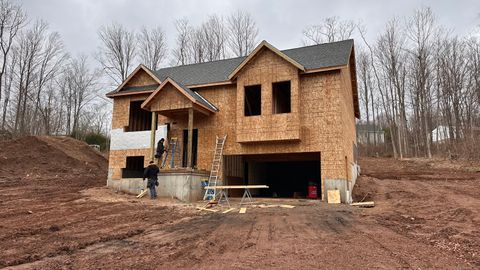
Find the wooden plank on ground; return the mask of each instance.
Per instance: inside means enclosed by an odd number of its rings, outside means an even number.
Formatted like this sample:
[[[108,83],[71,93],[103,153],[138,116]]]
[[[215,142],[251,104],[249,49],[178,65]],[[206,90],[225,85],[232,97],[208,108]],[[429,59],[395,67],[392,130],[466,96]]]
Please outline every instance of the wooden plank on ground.
[[[370,201],[366,202],[361,202],[353,203],[349,204],[352,206],[356,206],[369,208],[370,207],[374,207],[374,205],[375,205],[373,201]]]
[[[338,190],[328,190],[327,193],[327,202],[333,204],[337,204],[341,203],[340,198],[340,191]]]
[[[269,188],[269,186],[265,185],[229,185],[227,186],[218,186],[204,187],[204,189],[246,189],[244,188],[253,189],[260,189]]]
[[[135,197],[137,198],[142,198],[148,191],[148,189],[143,190],[140,194],[139,194]]]
[[[216,212],[218,212],[218,210],[214,209],[209,209],[202,207],[197,207],[196,209],[203,211]]]
[[[222,213],[226,214],[224,213],[229,213],[229,212],[234,210],[236,208],[232,208],[228,209],[222,212]]]
[[[280,207],[285,208],[289,208],[290,209],[296,207],[292,205],[280,205]]]
[[[241,208],[239,212],[239,213],[243,214],[246,213],[247,208]]]

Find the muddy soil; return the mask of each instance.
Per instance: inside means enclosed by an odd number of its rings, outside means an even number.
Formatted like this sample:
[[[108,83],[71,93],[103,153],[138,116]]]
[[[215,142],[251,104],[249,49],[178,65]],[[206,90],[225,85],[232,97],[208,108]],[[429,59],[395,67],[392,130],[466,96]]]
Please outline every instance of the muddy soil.
[[[81,149],[82,154],[69,153],[53,141],[48,141],[60,152],[42,157],[53,171],[41,167],[38,174],[20,166],[21,172],[11,172],[14,162],[7,161],[11,155],[0,151],[0,266],[9,269],[300,269],[478,269],[480,265],[480,197],[479,193],[480,177],[473,164],[455,166],[431,164],[416,160],[399,162],[389,159],[364,159],[361,163],[364,175],[358,180],[354,196],[358,200],[375,200],[375,208],[364,209],[343,205],[329,205],[320,201],[300,200],[261,200],[267,204],[285,204],[296,205],[294,209],[249,207],[245,214],[239,214],[237,209],[227,214],[198,211],[194,206],[166,198],[155,201],[144,198],[139,200],[130,195],[119,193],[104,187],[106,175],[105,161],[99,161],[93,165],[85,164],[85,159],[93,158],[86,149]],[[65,165],[71,157],[79,172],[71,174],[72,168]],[[49,161],[52,155],[66,155],[54,162]],[[104,171],[94,169],[98,164]]]

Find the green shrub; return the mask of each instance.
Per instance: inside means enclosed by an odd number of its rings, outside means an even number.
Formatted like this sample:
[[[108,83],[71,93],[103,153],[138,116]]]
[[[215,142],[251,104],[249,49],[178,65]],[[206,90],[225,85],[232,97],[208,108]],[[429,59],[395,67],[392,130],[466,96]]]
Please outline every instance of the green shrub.
[[[89,133],[85,135],[84,140],[87,144],[95,144],[100,146],[100,150],[103,151],[107,148],[109,140],[109,138],[102,134],[94,133]]]

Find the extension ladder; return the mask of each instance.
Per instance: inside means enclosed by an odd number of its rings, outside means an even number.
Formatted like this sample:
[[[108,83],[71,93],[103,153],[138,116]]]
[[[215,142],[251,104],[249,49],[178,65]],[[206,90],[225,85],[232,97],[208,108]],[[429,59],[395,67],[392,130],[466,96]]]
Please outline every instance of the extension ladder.
[[[223,151],[227,135],[223,136],[225,137],[220,137],[216,136],[216,143],[213,160],[209,178],[208,181],[208,187],[216,187],[218,182],[219,182],[219,179],[223,156]],[[209,189],[207,188],[204,195],[204,201],[208,198],[212,200],[215,200],[217,194],[217,190],[215,189]]]
[[[171,155],[170,168],[173,169],[174,167],[174,161],[175,153],[176,149],[177,139],[176,137],[172,137],[169,141],[169,146],[167,152],[166,150],[166,155],[164,159],[163,158],[162,168],[164,167],[166,162],[168,158],[168,154],[170,150],[171,151]]]

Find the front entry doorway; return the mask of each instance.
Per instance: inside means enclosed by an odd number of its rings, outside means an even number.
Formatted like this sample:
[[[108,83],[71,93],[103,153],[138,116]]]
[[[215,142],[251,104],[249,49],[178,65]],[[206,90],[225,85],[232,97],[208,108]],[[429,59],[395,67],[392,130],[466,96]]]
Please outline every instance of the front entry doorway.
[[[198,129],[193,129],[192,144],[192,167],[196,167],[197,163],[198,133]],[[183,150],[182,167],[187,167],[188,159],[188,130],[186,129],[184,130],[183,131]]]

